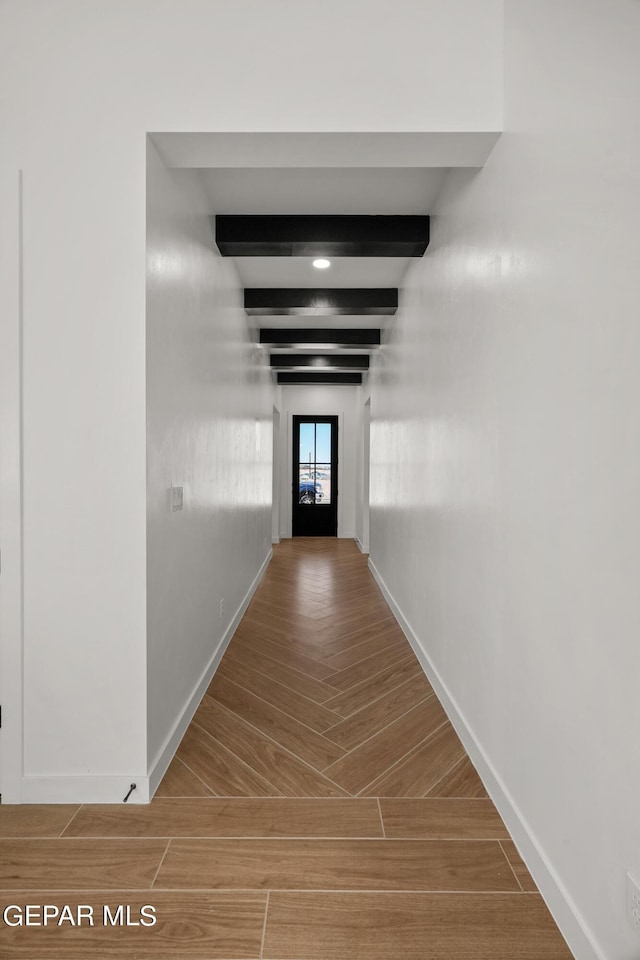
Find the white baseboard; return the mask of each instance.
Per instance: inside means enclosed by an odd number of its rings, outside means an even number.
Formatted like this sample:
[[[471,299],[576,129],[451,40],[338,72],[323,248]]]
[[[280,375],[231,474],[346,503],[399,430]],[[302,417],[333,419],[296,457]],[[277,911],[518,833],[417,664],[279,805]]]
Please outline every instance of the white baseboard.
[[[270,549],[256,576],[252,582],[202,675],[196,684],[173,728],[150,766],[149,775],[149,800],[153,797],[210,683],[223,655],[249,604],[264,574],[274,552]]]
[[[129,791],[132,783],[136,783],[136,788],[131,794],[128,802],[132,804],[148,803],[150,799],[149,790],[149,778],[145,776],[62,776],[28,775],[22,778],[21,803],[27,804],[71,803],[76,804],[104,803],[109,804],[121,803]]]
[[[272,545],[276,545],[280,543],[280,537],[273,537],[272,540]]]
[[[594,939],[586,923],[541,847],[531,828],[476,737],[461,708],[451,694],[420,640],[406,619],[371,558],[368,565],[391,610],[412,647],[424,671],[477,771],[506,825],[542,896],[576,960],[607,960]]]
[[[148,775],[80,776],[60,776],[30,775],[22,777],[21,788],[21,802],[45,804],[52,803],[121,803],[128,792],[132,783],[136,782],[136,788],[131,794],[128,802],[132,804],[148,803],[159,785],[231,639],[272,557],[271,548],[233,617],[202,675],[152,764]]]
[[[361,553],[368,555],[369,551],[368,547],[365,547],[357,536],[354,536],[353,538]]]

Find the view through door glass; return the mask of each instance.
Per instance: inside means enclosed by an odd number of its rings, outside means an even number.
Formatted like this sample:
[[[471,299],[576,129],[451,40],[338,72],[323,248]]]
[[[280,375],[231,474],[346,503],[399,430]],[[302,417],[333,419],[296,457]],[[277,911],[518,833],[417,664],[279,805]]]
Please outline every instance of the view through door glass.
[[[299,453],[299,503],[321,503],[326,505],[331,503],[331,477],[332,473],[331,454],[331,438],[332,424],[323,422],[309,422],[300,424],[298,449]]]
[[[293,458],[294,466],[293,499],[293,536],[337,536],[337,417],[309,417],[295,416],[293,420],[294,428],[294,441]]]

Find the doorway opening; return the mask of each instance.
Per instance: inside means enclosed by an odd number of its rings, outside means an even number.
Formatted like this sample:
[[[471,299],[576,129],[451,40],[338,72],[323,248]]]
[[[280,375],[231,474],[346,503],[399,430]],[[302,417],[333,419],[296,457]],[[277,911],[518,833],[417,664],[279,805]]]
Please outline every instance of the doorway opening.
[[[280,542],[280,412],[275,405],[273,406],[272,465],[272,543],[276,544]]]
[[[363,415],[362,488],[362,515],[361,538],[361,549],[363,553],[369,553],[370,545],[370,442],[371,416],[371,402],[369,398],[364,405]]]
[[[320,536],[325,537],[337,537],[337,507],[338,491],[337,480],[338,458],[338,416],[293,415],[292,536],[298,537]]]

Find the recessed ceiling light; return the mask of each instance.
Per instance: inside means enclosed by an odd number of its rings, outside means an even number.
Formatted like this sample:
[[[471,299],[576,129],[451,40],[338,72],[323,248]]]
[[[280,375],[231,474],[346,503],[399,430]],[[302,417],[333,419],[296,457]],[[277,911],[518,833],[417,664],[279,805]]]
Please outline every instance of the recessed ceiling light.
[[[313,261],[313,266],[317,269],[325,269],[329,268],[331,264],[329,260],[324,258],[318,258]]]

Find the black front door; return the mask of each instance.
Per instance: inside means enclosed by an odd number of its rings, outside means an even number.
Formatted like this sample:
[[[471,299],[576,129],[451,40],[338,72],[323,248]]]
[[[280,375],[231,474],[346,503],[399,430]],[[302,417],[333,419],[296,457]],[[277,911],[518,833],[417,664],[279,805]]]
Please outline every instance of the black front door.
[[[337,514],[338,416],[293,416],[293,481],[292,536],[337,536]]]

